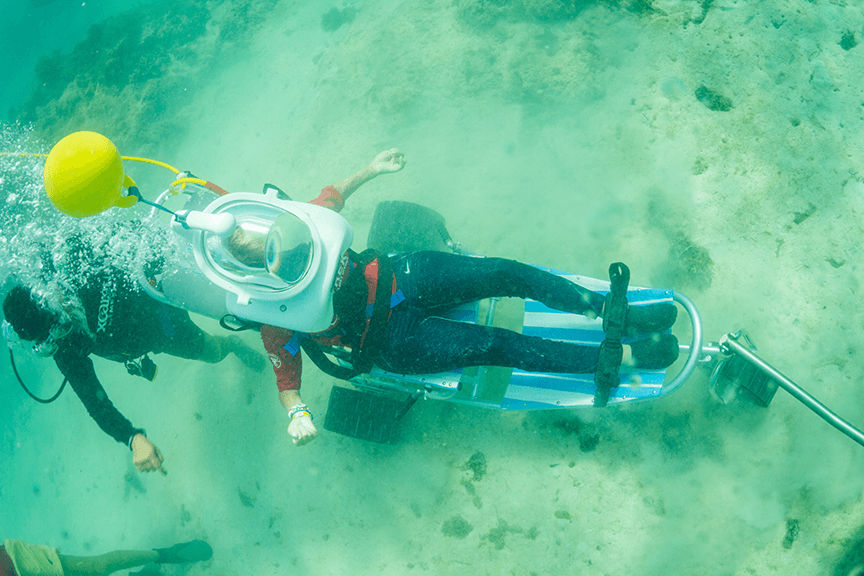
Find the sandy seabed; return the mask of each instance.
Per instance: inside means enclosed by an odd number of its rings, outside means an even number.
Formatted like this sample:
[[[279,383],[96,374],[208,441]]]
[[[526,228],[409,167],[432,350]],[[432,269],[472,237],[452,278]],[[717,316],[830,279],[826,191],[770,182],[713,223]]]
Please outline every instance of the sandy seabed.
[[[653,1],[653,11],[603,3],[587,7],[571,20],[549,21],[541,10],[507,14],[506,3],[386,0],[338,6],[343,21],[321,26],[332,4],[279,1],[252,34],[198,73],[194,57],[174,63],[198,79],[189,101],[172,112],[181,129],[172,138],[149,144],[145,152],[238,192],[274,182],[300,201],[363,166],[381,149],[397,146],[406,153],[407,168],[362,187],[342,212],[355,226],[360,249],[377,202],[390,198],[422,203],[444,214],[453,237],[474,250],[602,278],[612,260],[630,264],[634,284],[676,288],[696,301],[709,340],[743,327],[767,359],[850,422],[864,425],[864,322],[860,306],[864,269],[858,259],[864,196],[864,46],[849,46],[863,37],[864,11],[854,1]],[[129,376],[117,365],[96,358],[97,369],[114,403],[162,449],[168,476],[138,475],[126,450],[99,431],[71,392],[47,408],[30,403],[3,364],[0,535],[53,545],[74,556],[206,537],[216,551],[212,561],[165,574],[612,574],[808,575],[849,573],[863,557],[864,509],[861,480],[863,449],[834,430],[781,390],[768,410],[741,402],[722,406],[708,392],[706,374],[696,374],[677,393],[661,401],[607,408],[546,412],[496,412],[427,400],[408,413],[397,446],[377,446],[323,431],[313,445],[293,447],[271,374],[249,373],[232,357],[216,367],[157,356],[161,374],[153,384]],[[309,365],[304,380],[304,399],[321,419],[333,381]],[[477,451],[486,456],[487,472],[477,479],[466,464]],[[193,48],[212,52],[219,7],[207,32]],[[40,364],[45,391],[61,380],[54,366]],[[88,129],[86,118],[65,119],[71,129]]]

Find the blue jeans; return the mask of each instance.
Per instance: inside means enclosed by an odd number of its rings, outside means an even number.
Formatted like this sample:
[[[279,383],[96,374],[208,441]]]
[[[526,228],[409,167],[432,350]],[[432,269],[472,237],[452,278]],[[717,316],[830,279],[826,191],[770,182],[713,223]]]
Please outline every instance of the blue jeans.
[[[514,297],[535,299],[554,309],[580,314],[602,312],[605,297],[581,287],[566,279],[531,266],[507,259],[470,257],[441,252],[424,251],[397,255],[391,258],[398,285],[406,299],[394,308],[388,324],[385,348],[375,362],[385,370],[402,374],[435,373],[479,365],[510,367],[533,372],[590,373],[596,369],[599,348],[527,336],[509,330],[450,320],[437,315],[443,311],[468,302],[493,297]]]

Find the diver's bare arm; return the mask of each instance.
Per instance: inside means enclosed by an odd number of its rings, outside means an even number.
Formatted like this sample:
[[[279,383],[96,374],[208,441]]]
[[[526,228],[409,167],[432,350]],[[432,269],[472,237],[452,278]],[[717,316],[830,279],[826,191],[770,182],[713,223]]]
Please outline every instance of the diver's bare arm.
[[[365,167],[359,172],[332,185],[342,196],[346,200],[362,185],[379,175],[379,174],[396,172],[402,169],[406,162],[403,154],[399,149],[393,148],[380,153]]]

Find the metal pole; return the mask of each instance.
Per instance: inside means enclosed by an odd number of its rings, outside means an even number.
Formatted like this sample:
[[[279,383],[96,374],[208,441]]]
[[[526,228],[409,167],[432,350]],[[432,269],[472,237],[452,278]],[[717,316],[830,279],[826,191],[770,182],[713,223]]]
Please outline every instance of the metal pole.
[[[841,418],[812,396],[737,341],[733,334],[728,334],[720,341],[720,347],[724,354],[734,353],[742,357],[771,378],[781,387],[828,423],[860,445],[864,446],[864,433]]]
[[[688,298],[677,291],[673,291],[673,300],[684,307],[690,318],[693,335],[690,346],[685,348],[688,352],[688,358],[684,366],[679,373],[671,382],[665,383],[660,394],[665,396],[671,393],[687,380],[694,370],[699,359],[703,349],[702,345],[703,335],[701,322],[701,318],[693,302]]]

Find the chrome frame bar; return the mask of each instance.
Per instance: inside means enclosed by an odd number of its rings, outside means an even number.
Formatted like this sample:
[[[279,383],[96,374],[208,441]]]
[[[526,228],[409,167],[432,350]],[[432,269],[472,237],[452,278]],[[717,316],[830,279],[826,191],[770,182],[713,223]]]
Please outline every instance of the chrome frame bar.
[[[703,332],[702,329],[701,318],[694,304],[690,299],[679,292],[673,290],[673,300],[681,305],[687,312],[690,318],[692,330],[692,337],[687,360],[684,366],[675,378],[667,384],[664,385],[661,392],[661,396],[665,396],[671,393],[690,377],[700,359],[702,351]]]
[[[815,398],[737,341],[737,337],[733,334],[728,334],[720,341],[720,348],[723,353],[728,355],[735,354],[742,357],[773,380],[781,387],[832,426],[859,444],[864,446],[864,434],[857,428],[838,416]]]

